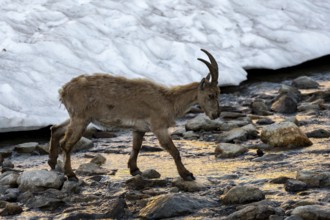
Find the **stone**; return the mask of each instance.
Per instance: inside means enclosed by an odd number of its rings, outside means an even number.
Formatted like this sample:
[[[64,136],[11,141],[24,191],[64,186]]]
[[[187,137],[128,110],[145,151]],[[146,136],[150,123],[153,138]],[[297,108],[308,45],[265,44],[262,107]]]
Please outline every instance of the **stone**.
[[[142,177],[149,179],[153,179],[160,178],[161,176],[161,174],[155,170],[153,169],[148,169],[144,171],[143,171],[141,175],[142,175]]]
[[[202,179],[198,179],[194,181],[185,181],[181,178],[177,178],[174,182],[173,180],[173,186],[177,187],[180,190],[187,192],[195,192],[202,191],[206,189],[211,186],[211,184],[208,180]]]
[[[243,117],[247,116],[246,115],[246,114],[238,112],[230,112],[222,111],[220,115],[220,117],[228,119],[233,119]]]
[[[302,98],[301,92],[295,87],[283,84],[282,84],[278,92],[279,94],[280,95],[276,98],[282,97],[280,96],[286,95],[290,96],[296,103],[300,102]]]
[[[36,142],[29,142],[27,143],[23,143],[15,146],[15,151],[19,153],[31,153],[35,151],[36,151],[36,149],[39,144]]]
[[[283,220],[305,220],[300,217],[295,215],[294,215],[287,217]]]
[[[102,155],[100,154],[99,154],[95,155],[95,157],[91,160],[91,164],[92,163],[99,165],[99,166],[105,163],[106,162],[106,158]]]
[[[256,124],[261,125],[267,125],[275,123],[273,120],[267,117],[268,118],[263,118],[256,121]]]
[[[301,217],[304,220],[317,220],[315,219],[324,220],[330,220],[330,206],[329,204],[325,206],[317,205],[312,205],[300,206],[294,209],[291,214],[294,215]]]
[[[84,175],[88,176],[99,175],[107,174],[108,172],[109,171],[105,169],[94,163],[84,163],[86,164],[81,164],[76,171],[77,174],[80,175]]]
[[[235,186],[229,190],[226,194],[222,196],[222,202],[225,204],[241,204],[258,201],[265,199],[265,195],[264,194],[260,189],[250,186]]]
[[[139,213],[139,217],[150,219],[158,219],[180,217],[178,216],[186,215],[190,213],[194,213],[199,210],[203,208],[208,208],[216,206],[216,202],[210,200],[203,197],[192,194],[180,193],[175,194],[171,193],[169,194],[156,196],[147,203],[145,207],[141,209]]]
[[[252,102],[251,107],[252,113],[258,115],[269,115],[271,114],[270,111],[269,107],[267,106],[263,100],[256,100]]]
[[[0,185],[6,185],[12,187],[17,187],[17,180],[19,176],[19,173],[11,171],[9,171],[2,173],[0,176]]]
[[[0,196],[0,200],[4,200],[10,202],[16,202],[20,192],[18,188],[10,188],[6,190],[3,194],[3,195]]]
[[[249,124],[242,127],[232,129],[232,130],[224,132],[221,134],[215,136],[216,140],[220,142],[228,142],[245,141],[249,139],[256,139],[254,138],[258,137],[258,132],[254,125],[250,124]]]
[[[323,99],[319,99],[317,100],[316,100],[312,102],[307,102],[301,103],[298,107],[298,111],[300,112],[307,111],[320,110],[324,110],[326,108],[324,104],[324,100]]]
[[[45,195],[37,195],[35,196],[34,196],[27,201],[27,207],[35,209],[52,210],[54,210],[61,206],[65,205],[65,202],[61,199],[59,198],[55,198],[51,196]]]
[[[308,138],[329,138],[330,136],[330,131],[327,131],[327,130],[320,128],[322,129],[317,129],[310,132],[307,132],[306,134]]]
[[[132,178],[127,180],[126,183],[127,187],[131,189],[134,189],[139,190],[144,189],[150,187],[163,187],[167,185],[168,183],[168,181],[166,180],[157,180],[144,178],[140,175],[137,175],[133,177]]]
[[[3,169],[10,169],[14,168],[14,164],[9,160],[11,159],[5,158],[2,164]]]
[[[307,189],[307,184],[301,181],[293,179],[288,179],[285,183],[285,190],[289,192],[298,192],[303,191]]]
[[[226,220],[262,220],[269,219],[270,216],[275,214],[276,212],[275,208],[270,206],[264,205],[251,205],[237,211],[224,218]]]
[[[22,191],[26,191],[28,190],[33,191],[47,188],[51,188],[60,189],[60,188],[63,184],[64,180],[65,179],[63,174],[58,172],[43,170],[32,170],[30,171],[24,171],[19,177],[17,181],[20,190]]]
[[[262,130],[260,139],[265,143],[268,144],[273,147],[293,148],[296,147],[306,147],[312,145],[312,143],[308,138],[301,130],[298,126],[291,122],[289,122],[283,121],[285,122],[276,123],[271,125],[265,126]]]
[[[315,89],[319,88],[320,84],[311,78],[307,76],[302,76],[293,80],[291,85],[299,89]]]
[[[289,114],[297,112],[297,105],[298,105],[296,101],[290,96],[285,94],[285,95],[280,96],[275,102],[274,101],[271,107],[271,110],[278,113]]]
[[[243,154],[247,152],[249,150],[245,147],[240,145],[227,143],[220,143],[220,145],[216,146],[215,151],[215,156],[219,158],[231,158],[236,157]]]
[[[93,147],[94,145],[92,141],[91,140],[84,137],[83,137],[74,145],[73,150],[73,152],[76,152],[89,149]]]
[[[80,181],[76,182],[78,181],[65,181],[62,187],[61,191],[64,192],[71,194],[74,193],[72,194],[77,194],[81,191],[81,187],[82,183]]]
[[[266,154],[260,157],[259,157],[252,160],[256,162],[271,161],[281,161],[287,157],[285,154],[279,153],[278,154],[274,153],[268,153],[270,154]]]
[[[22,207],[16,204],[7,202],[0,202],[0,216],[7,216],[16,215],[22,213],[23,211]]]
[[[199,134],[194,132],[195,131],[188,131],[183,133],[183,137],[186,139],[192,139],[190,140],[197,139],[201,136]]]
[[[275,184],[285,184],[288,179],[290,179],[290,178],[285,176],[282,176],[275,178],[269,181],[270,183]]]
[[[185,126],[186,130],[189,131],[198,131],[202,130],[206,131],[215,130],[219,130],[223,123],[223,120],[219,118],[214,120],[209,119],[205,114],[199,114],[198,116],[192,119],[188,120]]]
[[[330,185],[330,172],[328,171],[301,170],[302,171],[297,171],[296,179],[301,181],[305,183],[310,187],[329,187]]]

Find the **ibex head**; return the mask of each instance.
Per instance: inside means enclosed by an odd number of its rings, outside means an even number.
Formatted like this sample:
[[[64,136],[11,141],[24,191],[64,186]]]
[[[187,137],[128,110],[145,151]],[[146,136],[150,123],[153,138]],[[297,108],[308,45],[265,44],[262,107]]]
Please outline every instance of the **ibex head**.
[[[207,61],[203,59],[199,58],[197,59],[206,64],[210,72],[209,73],[206,77],[201,80],[198,90],[198,102],[201,107],[207,116],[211,119],[215,119],[219,117],[220,115],[220,109],[219,104],[218,97],[220,93],[220,90],[218,86],[218,66],[216,61],[214,57],[207,51],[203,49],[201,49],[208,57],[210,61],[210,62]],[[210,78],[211,76],[211,80],[210,82]]]

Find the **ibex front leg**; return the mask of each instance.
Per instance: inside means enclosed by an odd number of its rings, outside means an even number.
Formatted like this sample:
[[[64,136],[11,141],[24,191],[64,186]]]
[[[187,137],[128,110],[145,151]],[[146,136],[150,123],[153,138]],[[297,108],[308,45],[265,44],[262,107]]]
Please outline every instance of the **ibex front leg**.
[[[67,130],[66,130],[64,138],[61,140],[60,145],[63,151],[64,161],[64,172],[67,177],[72,180],[78,180],[78,179],[72,170],[71,163],[71,157],[70,155],[74,145],[77,143],[82,136],[85,129],[88,124],[83,120],[75,119],[71,119],[70,123],[68,126]]]
[[[128,166],[130,170],[130,174],[134,176],[138,174],[141,174],[141,172],[137,166],[137,158],[142,145],[144,134],[145,136],[145,132],[133,131],[133,145],[132,149],[128,163]]]
[[[49,153],[49,158],[48,163],[51,168],[51,169],[55,169],[56,163],[57,165],[57,160],[59,153],[60,144],[60,140],[64,137],[65,132],[70,121],[69,119],[59,125],[53,125],[51,128],[51,137],[49,145],[50,146]]]
[[[154,133],[157,137],[161,146],[162,147],[168,151],[173,158],[175,162],[179,175],[185,180],[190,181],[195,180],[195,179],[192,173],[187,170],[182,163],[179,151],[178,150],[174,144],[168,132],[168,129],[160,129],[153,131]]]

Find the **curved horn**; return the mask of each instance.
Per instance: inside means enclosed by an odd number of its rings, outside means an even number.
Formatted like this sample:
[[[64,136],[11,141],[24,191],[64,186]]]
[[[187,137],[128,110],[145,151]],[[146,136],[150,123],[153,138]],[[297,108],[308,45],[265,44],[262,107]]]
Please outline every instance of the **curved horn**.
[[[210,73],[212,77],[212,82],[213,84],[217,84],[218,82],[218,65],[215,59],[209,52],[204,49],[201,49],[201,51],[203,51],[208,57],[211,62],[211,63],[200,58],[197,59],[199,60],[206,64],[210,71]]]

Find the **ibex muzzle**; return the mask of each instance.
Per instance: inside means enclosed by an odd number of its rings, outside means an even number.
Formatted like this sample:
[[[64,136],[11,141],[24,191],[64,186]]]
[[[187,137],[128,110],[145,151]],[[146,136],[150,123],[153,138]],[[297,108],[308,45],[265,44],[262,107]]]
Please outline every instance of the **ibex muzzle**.
[[[142,143],[145,132],[152,131],[157,137],[162,148],[166,149],[170,153],[174,160],[179,174],[184,180],[195,180],[193,174],[187,170],[181,161],[180,153],[174,144],[168,132],[168,127],[175,125],[175,118],[182,116],[189,110],[191,106],[198,103],[209,118],[214,119],[219,117],[220,111],[218,99],[220,92],[218,85],[218,66],[216,61],[212,55],[205,50],[201,50],[209,56],[210,62],[200,59],[209,68],[209,74],[199,82],[196,82],[185,85],[169,88],[159,85],[147,80],[137,79],[128,79],[121,77],[117,77],[106,74],[82,75],[72,79],[71,81],[64,85],[60,91],[60,99],[65,106],[71,118],[60,124],[52,126],[51,131],[50,150],[48,163],[52,169],[55,169],[59,152],[59,146],[63,150],[64,158],[64,172],[70,178],[75,180],[77,179],[71,167],[71,152],[74,145],[82,136],[88,124],[92,123],[104,126],[115,126],[133,129],[133,146],[130,157],[128,161],[128,166],[132,175],[136,175],[141,173],[137,165],[137,159]]]

